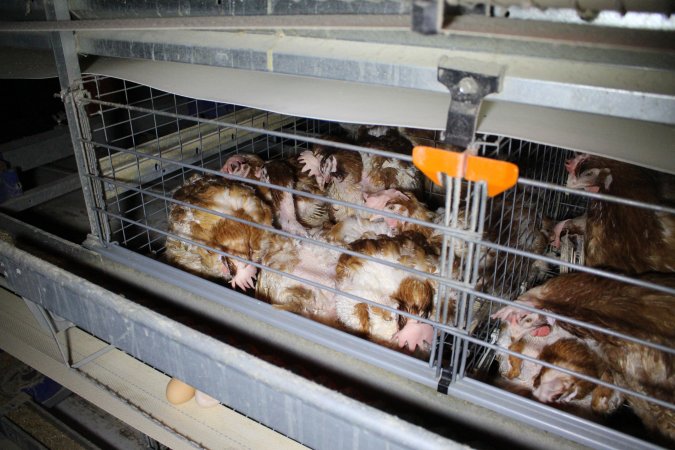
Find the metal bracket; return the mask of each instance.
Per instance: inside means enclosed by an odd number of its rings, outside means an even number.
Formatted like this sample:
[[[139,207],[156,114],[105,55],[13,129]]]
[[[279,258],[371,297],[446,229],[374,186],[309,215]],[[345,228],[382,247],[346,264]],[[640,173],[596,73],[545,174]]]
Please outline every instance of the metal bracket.
[[[441,375],[438,381],[437,390],[440,393],[444,394],[448,394],[449,387],[452,382],[452,374],[446,369],[442,369]]]
[[[441,30],[443,21],[445,0],[414,0],[412,7],[412,27],[413,31],[423,34],[436,34]]]
[[[22,297],[26,305],[42,328],[49,331],[61,355],[64,364],[69,367],[71,366],[71,357],[70,353],[67,334],[64,334],[66,345],[62,344],[59,338],[59,333],[75,326],[72,322],[57,315],[49,311],[42,306],[24,297]]]
[[[450,90],[451,100],[444,139],[446,143],[463,148],[467,147],[473,141],[477,123],[477,116],[484,97],[492,93],[499,92],[505,67],[495,64],[461,58],[455,58],[443,57],[439,63],[438,74],[438,80]]]
[[[67,105],[70,101],[74,104],[79,104],[82,99],[91,98],[90,92],[83,87],[82,81],[83,80],[79,79],[74,81],[72,85],[69,86],[54,94],[54,98],[60,98],[63,103]]]

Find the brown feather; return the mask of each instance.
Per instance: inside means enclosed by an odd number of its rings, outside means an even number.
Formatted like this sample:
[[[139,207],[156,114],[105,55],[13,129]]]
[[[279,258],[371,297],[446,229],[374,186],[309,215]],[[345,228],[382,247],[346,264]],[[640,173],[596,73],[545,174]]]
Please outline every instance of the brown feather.
[[[554,278],[524,294],[521,299],[529,302],[541,309],[603,327],[641,339],[673,348],[675,344],[675,296],[645,288],[585,273],[571,273]],[[558,321],[559,326],[579,337],[593,342],[598,348],[598,354],[607,368],[614,383],[656,398],[675,403],[675,357],[671,354],[569,323]],[[656,429],[674,441],[675,417],[671,410],[627,396],[631,407],[649,428]],[[675,274],[649,274],[638,277],[643,280],[675,289]]]
[[[626,273],[638,274],[651,271],[668,272],[675,272],[675,215],[609,202],[591,200],[587,212],[585,236],[585,264],[594,267],[606,267]],[[585,179],[590,170],[596,169],[597,175],[593,187],[598,188],[601,192],[628,199],[655,204],[665,204],[669,201],[661,186],[666,185],[672,177],[636,166],[604,158],[591,156],[584,159],[576,166],[569,183],[577,182],[586,184]]]

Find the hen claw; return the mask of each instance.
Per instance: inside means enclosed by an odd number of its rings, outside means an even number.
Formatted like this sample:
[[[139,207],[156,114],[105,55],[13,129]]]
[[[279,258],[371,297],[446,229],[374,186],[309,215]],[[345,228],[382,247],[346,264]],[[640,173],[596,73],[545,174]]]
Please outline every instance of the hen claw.
[[[257,268],[249,264],[244,265],[244,263],[237,261],[234,263],[237,268],[237,273],[232,279],[230,283],[233,288],[237,287],[243,290],[251,288],[252,289],[255,285],[253,281],[256,277]]]
[[[414,351],[417,346],[424,350],[424,342],[427,342],[430,346],[433,341],[434,331],[432,326],[413,319],[408,319],[407,323],[401,330],[394,334],[393,339],[396,339],[400,348],[407,346],[410,351]]]
[[[308,172],[309,176],[321,177],[320,168],[320,163],[317,157],[313,153],[312,151],[306,150],[298,157],[298,161],[303,164],[301,172]]]

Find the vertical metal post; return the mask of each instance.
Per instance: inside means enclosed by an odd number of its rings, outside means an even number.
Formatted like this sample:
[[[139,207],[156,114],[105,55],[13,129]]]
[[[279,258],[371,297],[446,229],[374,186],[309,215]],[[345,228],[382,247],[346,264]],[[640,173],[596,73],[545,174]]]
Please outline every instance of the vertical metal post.
[[[480,236],[483,236],[487,201],[487,185],[483,182],[479,182],[474,185],[472,204],[471,209],[470,230]],[[477,286],[479,275],[479,265],[481,254],[481,246],[470,242],[466,267],[468,272],[467,281],[474,290]],[[465,377],[467,360],[470,348],[468,340],[462,340],[459,358],[457,371],[453,375],[453,382]],[[471,327],[474,319],[473,314],[474,304],[477,298],[472,294],[468,294],[466,301],[466,318],[463,325],[467,335],[471,334]]]
[[[95,158],[91,161],[93,149],[86,149],[81,140],[81,129],[79,125],[75,92],[81,92],[81,73],[77,53],[75,36],[73,31],[51,32],[52,45],[69,127],[75,157],[77,165],[90,224],[91,233],[100,239],[105,236],[100,217],[96,210],[97,203],[94,195],[96,190],[89,175],[90,169],[96,164]],[[70,20],[67,0],[45,0],[45,8],[47,20]]]
[[[412,30],[423,34],[436,34],[442,29],[443,21],[445,0],[414,0],[412,6]]]
[[[446,284],[440,283],[434,297],[435,311],[435,322],[447,323],[447,312],[449,299]],[[436,376],[440,377],[443,369],[442,364],[444,345],[445,345],[446,333],[441,331],[439,335],[435,333],[429,362],[436,365]],[[445,198],[445,208],[443,226],[448,227],[450,223],[451,215],[452,185],[448,175],[442,172],[441,177],[446,195]],[[454,243],[449,241],[447,233],[443,232],[439,272],[441,277],[452,277],[448,275],[448,257],[447,253]]]

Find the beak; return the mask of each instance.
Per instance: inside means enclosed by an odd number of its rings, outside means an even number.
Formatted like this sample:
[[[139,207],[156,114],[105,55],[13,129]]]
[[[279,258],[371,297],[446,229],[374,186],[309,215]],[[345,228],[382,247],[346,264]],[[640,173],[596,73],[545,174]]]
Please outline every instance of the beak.
[[[568,178],[567,183],[566,182],[567,187],[577,189],[585,187],[583,186],[579,182],[577,177],[573,175],[572,175]]]

